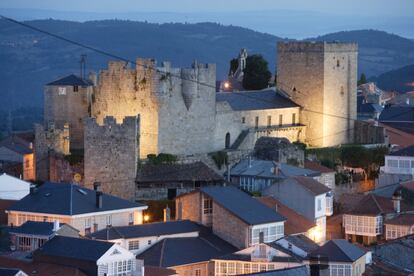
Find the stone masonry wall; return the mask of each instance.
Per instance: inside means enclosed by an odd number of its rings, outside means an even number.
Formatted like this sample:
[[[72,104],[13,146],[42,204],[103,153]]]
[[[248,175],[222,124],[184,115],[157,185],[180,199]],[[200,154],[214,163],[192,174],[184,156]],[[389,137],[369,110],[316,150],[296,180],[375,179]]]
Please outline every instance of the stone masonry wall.
[[[223,208],[215,202],[213,202],[213,218],[212,229],[214,234],[225,240],[234,246],[241,249],[248,247],[248,242],[249,232],[248,234],[249,227],[248,225]]]
[[[101,187],[103,192],[111,194],[127,199],[134,199],[135,191],[135,181],[139,151],[139,139],[140,117],[125,117],[122,124],[117,124],[115,118],[111,117],[107,117],[103,119],[103,125],[99,125],[94,118],[90,118],[86,121],[85,130],[85,151],[84,155],[85,173],[85,186],[92,188],[94,182],[101,182]]]
[[[201,194],[198,192],[193,192],[195,193],[190,193],[181,197],[177,197],[175,201],[176,203],[176,219],[179,220],[187,220],[187,219],[198,223],[202,223],[201,218]]]

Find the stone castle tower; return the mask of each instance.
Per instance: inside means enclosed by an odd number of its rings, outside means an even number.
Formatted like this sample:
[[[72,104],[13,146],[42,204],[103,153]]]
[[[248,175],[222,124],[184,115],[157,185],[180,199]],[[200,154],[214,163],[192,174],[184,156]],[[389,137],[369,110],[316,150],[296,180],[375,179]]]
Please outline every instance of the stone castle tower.
[[[293,101],[302,106],[301,123],[307,126],[307,136],[306,141],[309,145],[321,147],[333,146],[345,143],[352,143],[354,135],[353,130],[356,117],[357,69],[357,44],[353,43],[301,42],[280,42],[277,48],[278,53],[277,72],[277,87],[287,93]]]

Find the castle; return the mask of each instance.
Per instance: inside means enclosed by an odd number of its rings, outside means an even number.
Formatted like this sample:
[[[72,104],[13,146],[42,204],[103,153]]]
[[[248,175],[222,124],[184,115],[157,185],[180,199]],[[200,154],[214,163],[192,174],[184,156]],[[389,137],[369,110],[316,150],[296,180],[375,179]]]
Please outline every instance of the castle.
[[[148,154],[170,153],[179,156],[206,154],[219,151],[251,151],[257,139],[263,136],[287,138],[291,141],[299,141],[315,146],[330,146],[353,141],[352,131],[353,121],[356,116],[356,93],[357,45],[351,44],[316,42],[290,42],[278,44],[278,78],[277,89],[271,88],[259,91],[229,92],[216,92],[216,65],[195,63],[189,68],[173,68],[169,62],[163,62],[159,68],[154,60],[138,58],[134,68],[130,68],[126,62],[120,61],[110,62],[107,70],[102,70],[98,76],[91,74],[88,81],[72,75],[47,84],[45,90],[45,123],[37,131],[40,137],[42,132],[54,133],[66,127],[66,136],[49,134],[49,139],[69,139],[70,150],[85,149],[85,185],[90,186],[97,181],[110,184],[110,180],[115,177],[129,183],[124,187],[131,187],[138,160],[146,158]],[[43,146],[37,147],[44,150],[45,146],[53,149],[54,142],[46,142],[43,134]],[[60,149],[67,154],[69,149]],[[114,190],[108,186],[108,191]]]

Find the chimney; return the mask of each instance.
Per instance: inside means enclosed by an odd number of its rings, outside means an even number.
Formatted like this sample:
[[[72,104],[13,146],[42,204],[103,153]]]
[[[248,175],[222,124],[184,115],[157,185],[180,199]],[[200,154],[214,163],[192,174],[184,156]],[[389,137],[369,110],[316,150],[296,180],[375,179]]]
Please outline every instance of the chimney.
[[[252,162],[251,157],[249,154],[248,161],[248,167],[251,168],[252,166]]]
[[[35,185],[31,185],[30,188],[29,192],[30,192],[31,195],[36,194],[37,190],[37,187]]]
[[[278,206],[279,205],[275,204],[275,211],[278,212]]]
[[[393,205],[395,213],[399,214],[401,210],[400,209],[400,204],[402,196],[401,195],[401,190],[397,190],[393,195],[392,197]]]
[[[100,186],[101,186],[100,182],[95,182],[94,181],[93,186],[94,191],[100,191]]]
[[[164,222],[170,221],[171,217],[171,211],[169,207],[168,208],[168,204],[164,210],[163,209],[164,213],[163,211],[164,215]]]
[[[276,163],[275,161],[274,166],[274,175],[279,175],[280,171],[279,167],[279,163]]]
[[[59,220],[54,220],[53,225],[53,232],[55,232],[59,230],[60,229],[60,225]]]
[[[264,232],[260,232],[259,235],[259,244],[265,243],[264,242]]]
[[[100,191],[96,191],[96,207],[100,209],[102,208],[103,203],[103,199],[102,192]]]

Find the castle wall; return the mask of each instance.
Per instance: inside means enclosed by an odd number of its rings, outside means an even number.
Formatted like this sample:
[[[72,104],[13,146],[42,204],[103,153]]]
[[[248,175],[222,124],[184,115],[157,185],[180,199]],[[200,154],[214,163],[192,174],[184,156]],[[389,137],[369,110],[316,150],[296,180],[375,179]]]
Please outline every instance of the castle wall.
[[[140,158],[146,158],[148,154],[155,153],[159,153],[158,144],[158,136],[159,122],[158,115],[159,105],[156,88],[158,80],[155,71],[155,65],[154,61],[150,60],[137,59],[137,65],[135,69],[130,69],[125,62],[119,61],[110,62],[107,70],[104,70],[100,72],[97,86],[92,101],[92,117],[95,117],[98,123],[102,124],[105,117],[110,116],[114,117],[119,124],[127,116],[133,116],[140,115]]]
[[[332,146],[353,141],[353,118],[356,118],[356,84],[357,62],[357,44],[315,42],[290,42],[288,43],[278,43],[277,86],[291,96],[293,101],[302,106],[301,123],[307,126],[307,137],[306,142],[312,146]],[[351,120],[340,117],[351,118]],[[339,59],[339,66],[336,65]]]
[[[83,149],[83,120],[89,116],[89,112],[90,98],[92,94],[93,88],[92,86],[83,87],[81,86],[77,86],[78,91],[74,91],[74,86],[47,85],[44,89],[44,125],[46,126],[53,122],[56,128],[62,129],[65,123],[69,123],[70,135],[70,147],[73,149]]]
[[[133,199],[135,194],[135,182],[138,158],[139,156],[139,139],[140,117],[125,117],[121,124],[117,124],[115,118],[111,117],[105,117],[102,125],[98,124],[94,118],[90,118],[86,121],[85,128],[85,137],[84,170],[85,178],[84,182],[86,187],[93,188],[93,182],[100,182],[103,193],[104,192],[127,199]]]
[[[169,63],[163,63],[163,67],[159,68],[159,70],[167,73],[159,74],[159,79],[158,94],[160,99],[159,114],[159,135],[158,140],[159,148],[159,152],[181,155],[188,155],[198,153],[207,153],[213,150],[213,144],[216,114],[215,105],[215,81],[216,69],[215,65],[207,64],[193,64],[192,68],[178,69],[171,69]]]

